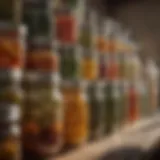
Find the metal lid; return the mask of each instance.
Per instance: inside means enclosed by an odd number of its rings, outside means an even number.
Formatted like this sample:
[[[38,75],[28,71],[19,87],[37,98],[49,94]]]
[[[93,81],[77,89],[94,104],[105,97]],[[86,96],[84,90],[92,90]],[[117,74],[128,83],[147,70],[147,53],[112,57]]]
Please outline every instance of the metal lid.
[[[7,122],[11,123],[19,121],[21,116],[20,107],[20,106],[14,104],[10,104],[4,103],[2,104],[1,102],[0,107],[0,123],[3,123],[1,122],[6,123],[4,122],[8,123]]]
[[[59,85],[61,81],[60,77],[58,73],[43,73],[37,72],[31,71],[33,72],[29,71],[31,72],[25,72],[23,81],[31,85],[34,84],[32,85],[37,85],[35,84],[39,85],[39,84],[41,85],[46,84],[50,84],[54,86],[58,86]]]
[[[0,129],[1,127],[0,134],[0,140],[3,140],[9,136],[14,137],[19,137],[21,133],[21,131],[19,125],[12,125],[14,124],[6,125],[7,124],[3,125],[0,124]]]
[[[20,69],[0,69],[0,82],[3,81],[9,81],[18,82],[16,81],[20,82],[22,78],[22,70]]]

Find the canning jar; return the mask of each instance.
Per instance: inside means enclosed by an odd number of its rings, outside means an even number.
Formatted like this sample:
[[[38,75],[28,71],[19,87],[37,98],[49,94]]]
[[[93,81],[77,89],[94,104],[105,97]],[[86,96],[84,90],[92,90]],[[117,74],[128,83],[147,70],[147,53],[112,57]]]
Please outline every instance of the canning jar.
[[[85,53],[87,52],[83,53],[82,57],[80,70],[81,78],[88,81],[92,80],[96,80],[98,77],[98,62],[96,54],[92,53]]]
[[[66,8],[64,9],[59,11],[56,15],[56,37],[59,43],[62,44],[75,44],[75,43],[77,40],[77,30],[78,28],[77,23],[78,25],[77,20],[75,16],[71,11]]]
[[[23,147],[24,147],[26,151],[31,151],[41,157],[51,156],[56,153],[61,149],[62,143],[63,120],[63,103],[61,97],[61,95],[58,90],[54,90],[52,94],[50,97],[42,95],[37,95],[30,97],[28,97],[25,101],[23,109],[23,114],[22,133]]]
[[[70,93],[71,96],[72,94],[72,98],[68,99],[67,100],[64,96],[64,105],[65,109],[64,118],[64,138],[65,148],[76,147],[86,142],[86,141],[88,137],[88,117],[89,119],[88,110],[88,105],[87,98],[83,89],[81,82],[72,83],[72,90]]]
[[[105,100],[105,133],[108,134],[109,134],[115,131],[120,128],[121,124],[122,113],[121,102],[122,104],[121,100],[122,96],[121,98],[119,83],[118,81],[108,81],[105,86],[104,88]]]
[[[5,160],[20,160],[21,158],[21,153],[20,132],[20,127],[17,125],[10,124],[6,125],[8,124],[3,125],[0,123],[1,130],[0,133],[0,159]]]
[[[30,43],[27,56],[26,65],[27,70],[34,70],[40,72],[58,72],[58,56],[53,52],[51,44],[43,37],[40,39],[36,38],[33,42]]]
[[[129,86],[129,93],[128,98],[129,96],[128,104],[129,102],[128,106],[129,104],[128,109],[128,119],[130,123],[132,123],[139,119],[140,103],[140,97],[137,83],[136,82],[132,82]]]
[[[24,51],[25,47],[24,38],[26,34],[26,29],[24,26],[16,27],[11,25],[7,25],[3,24],[5,25],[1,25],[0,30],[0,65],[0,69],[6,69],[10,70],[13,69],[18,69],[22,67],[23,67],[24,63]]]
[[[90,136],[89,136],[91,140],[100,139],[103,134],[104,128],[104,123],[105,117],[104,112],[105,110],[104,95],[102,91],[104,83],[102,82],[95,82],[88,84],[87,90],[88,100],[90,112],[90,121],[89,125],[90,131]]]
[[[80,67],[80,61],[79,48],[76,46],[71,46],[67,45],[69,46],[65,46],[61,48],[60,48],[59,52],[60,56],[60,73],[62,78],[65,79],[77,79],[80,75],[79,71]]]

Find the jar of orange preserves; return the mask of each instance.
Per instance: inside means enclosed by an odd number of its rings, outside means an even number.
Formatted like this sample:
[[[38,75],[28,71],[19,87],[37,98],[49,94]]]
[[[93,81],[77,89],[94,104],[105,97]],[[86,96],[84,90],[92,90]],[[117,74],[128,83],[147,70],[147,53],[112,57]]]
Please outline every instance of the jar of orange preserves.
[[[99,70],[97,58],[96,54],[92,53],[85,53],[87,52],[83,53],[81,60],[81,64],[80,71],[81,78],[88,81],[97,79],[98,77],[98,68]]]
[[[89,118],[88,107],[87,96],[86,98],[84,87],[82,83],[80,82],[73,82],[71,86],[70,84],[68,87],[68,91],[69,91],[69,87],[71,89],[69,93],[70,93],[70,97],[68,98],[67,98],[65,93],[67,93],[67,92],[63,92],[64,100],[64,106],[65,110],[64,117],[64,136],[65,148],[76,147],[86,142],[86,141],[88,137],[88,126]],[[67,91],[67,86],[65,90],[66,91]]]

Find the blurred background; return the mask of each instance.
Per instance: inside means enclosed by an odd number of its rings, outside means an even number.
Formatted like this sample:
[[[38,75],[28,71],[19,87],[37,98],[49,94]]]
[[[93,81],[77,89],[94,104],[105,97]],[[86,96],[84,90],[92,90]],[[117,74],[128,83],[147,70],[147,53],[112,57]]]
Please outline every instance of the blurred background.
[[[160,13],[160,2],[157,0],[1,0],[0,3],[0,160],[47,160],[51,159],[60,160],[132,160],[138,160],[145,159],[149,156],[157,154],[159,136],[160,130],[159,126],[160,122],[159,113],[159,70],[160,60],[159,53],[160,49],[159,40],[159,24],[158,17]]]

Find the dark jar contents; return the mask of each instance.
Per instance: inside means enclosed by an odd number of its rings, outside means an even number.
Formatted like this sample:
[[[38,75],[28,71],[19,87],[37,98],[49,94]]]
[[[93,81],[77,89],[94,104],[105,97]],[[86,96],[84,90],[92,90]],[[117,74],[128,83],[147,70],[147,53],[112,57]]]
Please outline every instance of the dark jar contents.
[[[96,82],[89,85],[87,90],[88,94],[88,100],[90,112],[90,124],[89,122],[90,130],[90,140],[100,139],[102,137],[104,130],[104,122],[105,124],[104,117],[105,106],[104,99],[104,95],[102,91],[102,84],[100,82]]]
[[[78,56],[77,51],[78,51],[76,47],[68,46],[66,46],[64,47],[59,50],[60,56],[60,73],[62,78],[65,79],[77,79],[80,73],[79,72],[80,64],[79,60],[80,62],[80,57]]]
[[[24,150],[35,154],[42,158],[43,157],[53,156],[55,154],[61,149],[62,143],[63,123],[63,113],[62,100],[60,95],[58,91],[54,91],[53,96],[52,94],[52,99],[48,98],[42,94],[43,96],[34,97],[34,96],[29,98],[25,103],[23,114],[22,134],[23,146]]]
[[[1,126],[1,125],[0,123],[1,128],[0,135],[0,160],[20,160],[21,158],[21,152],[20,135],[20,128],[16,125],[10,124],[9,126],[8,124]]]

